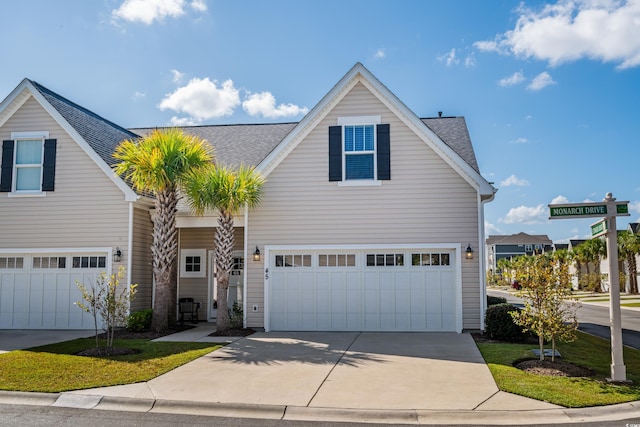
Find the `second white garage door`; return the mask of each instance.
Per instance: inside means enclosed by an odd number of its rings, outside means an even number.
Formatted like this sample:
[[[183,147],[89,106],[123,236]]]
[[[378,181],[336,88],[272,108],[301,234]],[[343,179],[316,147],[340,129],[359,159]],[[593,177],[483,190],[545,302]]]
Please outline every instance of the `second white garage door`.
[[[88,287],[94,286],[99,273],[107,269],[107,253],[28,253],[0,254],[0,329],[94,329],[93,317],[82,311],[74,302],[82,300],[82,295],[75,282],[83,283]]]
[[[400,249],[279,250],[275,248],[269,251],[268,288],[268,311],[267,330],[284,331],[461,331],[458,273],[455,265],[456,261],[455,250],[431,248]]]

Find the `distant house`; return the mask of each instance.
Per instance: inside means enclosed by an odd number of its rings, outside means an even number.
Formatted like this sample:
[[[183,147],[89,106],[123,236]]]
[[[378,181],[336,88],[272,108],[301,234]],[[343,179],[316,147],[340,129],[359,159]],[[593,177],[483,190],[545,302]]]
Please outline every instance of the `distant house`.
[[[491,235],[485,240],[487,260],[486,258],[487,270],[491,272],[498,272],[497,264],[499,260],[504,258],[509,259],[524,255],[531,255],[553,251],[553,243],[547,235],[530,235],[521,231],[520,233],[509,235]]]
[[[299,123],[183,127],[185,132],[202,136],[214,146],[219,164],[254,166],[266,179],[262,206],[235,218],[236,245],[229,300],[242,306],[245,327],[277,331],[455,331],[483,329],[485,305],[484,204],[493,200],[495,188],[481,176],[465,121],[462,117],[419,118],[361,64],[356,64]],[[121,265],[127,266],[127,281],[141,285],[131,310],[152,306],[153,287],[151,273],[151,197],[137,193],[112,171],[114,149],[121,140],[145,135],[150,129],[124,129],[26,78],[0,105],[0,136],[3,140],[0,187],[0,328],[92,328],[89,317],[72,304],[80,298],[75,281],[92,282],[100,271],[114,272]],[[201,303],[201,318],[215,321],[217,292],[213,260],[215,213],[196,216],[182,204],[178,213],[179,249],[177,272],[178,297],[191,297]],[[463,252],[468,245],[477,253],[470,260]],[[544,246],[549,243],[536,240],[522,243]]]

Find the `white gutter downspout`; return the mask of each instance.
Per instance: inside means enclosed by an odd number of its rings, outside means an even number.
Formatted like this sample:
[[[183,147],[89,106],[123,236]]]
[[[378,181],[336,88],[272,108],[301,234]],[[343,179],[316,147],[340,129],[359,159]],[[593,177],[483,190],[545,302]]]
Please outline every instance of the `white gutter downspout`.
[[[127,285],[132,285],[132,264],[133,242],[133,219],[134,209],[133,202],[130,202],[129,205],[128,227],[128,231],[127,254],[128,254],[127,261]],[[131,306],[129,303],[129,313],[131,313]]]
[[[481,330],[485,331],[485,314],[487,306],[486,279],[486,250],[483,238],[485,234],[484,213],[484,204],[485,204],[494,200],[496,189],[492,195],[483,201],[481,194],[478,195],[479,199],[479,216],[478,214],[479,222],[479,232],[480,230],[478,246],[480,269],[480,285],[481,305],[480,320]]]
[[[249,254],[248,247],[248,208],[249,207],[245,206],[244,215],[244,249],[243,278],[243,291],[242,295],[243,307],[243,327],[246,328],[247,326],[247,295],[248,273]]]

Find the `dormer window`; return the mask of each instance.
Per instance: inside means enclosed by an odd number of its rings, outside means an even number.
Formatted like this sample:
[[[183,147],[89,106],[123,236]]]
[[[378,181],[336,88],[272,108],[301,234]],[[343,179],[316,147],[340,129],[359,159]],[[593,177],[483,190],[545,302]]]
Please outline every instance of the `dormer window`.
[[[329,126],[329,181],[340,181],[346,184],[356,184],[377,183],[381,180],[390,180],[390,141],[389,124],[380,124],[381,116],[363,116],[361,117],[339,117],[337,126]]]
[[[0,191],[15,194],[40,194],[45,191],[54,191],[55,173],[56,139],[48,139],[48,132],[14,132],[11,134],[12,140],[3,140],[0,175]]]

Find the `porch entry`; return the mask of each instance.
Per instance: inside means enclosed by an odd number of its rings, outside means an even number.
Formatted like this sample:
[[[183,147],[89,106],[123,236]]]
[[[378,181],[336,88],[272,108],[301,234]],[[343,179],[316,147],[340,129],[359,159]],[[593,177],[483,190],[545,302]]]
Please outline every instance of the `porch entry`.
[[[233,258],[233,265],[229,280],[228,298],[227,300],[229,309],[235,303],[242,304],[244,277],[244,262],[243,251],[234,251]],[[218,294],[216,277],[215,256],[214,251],[209,251],[209,287],[208,320],[215,320],[217,316],[217,310]]]

